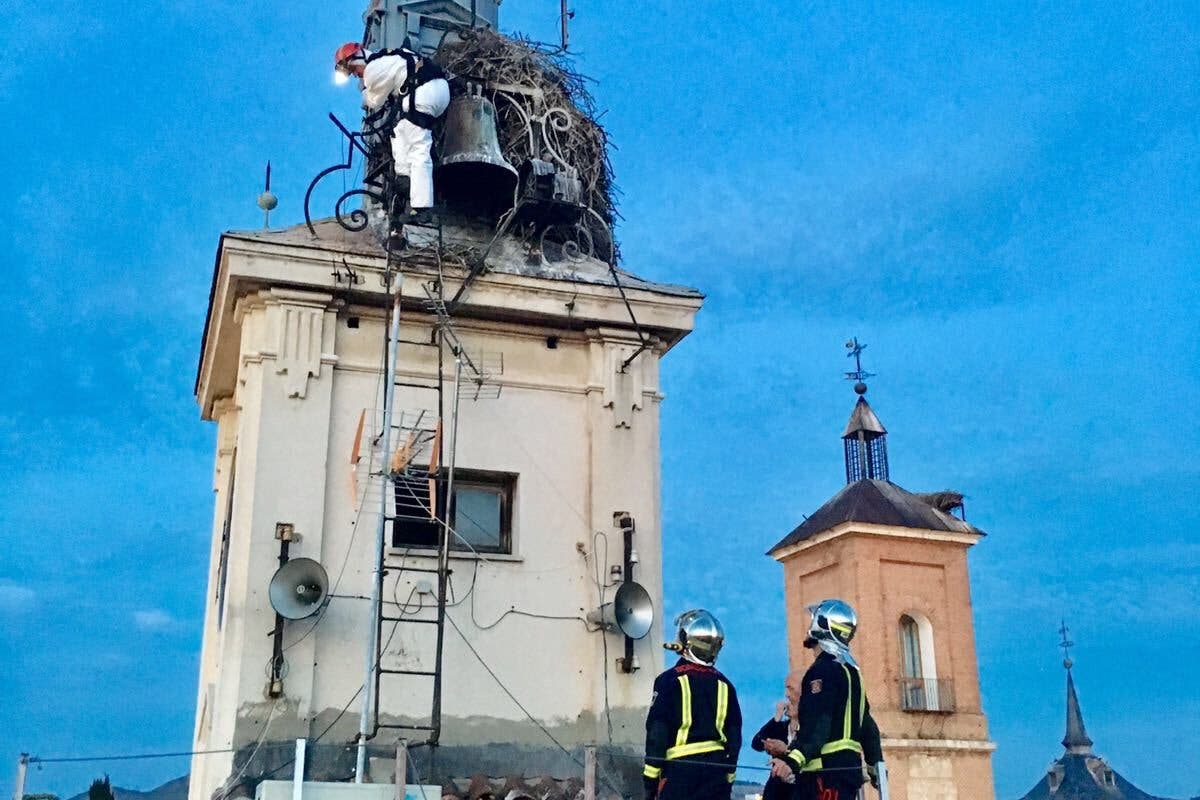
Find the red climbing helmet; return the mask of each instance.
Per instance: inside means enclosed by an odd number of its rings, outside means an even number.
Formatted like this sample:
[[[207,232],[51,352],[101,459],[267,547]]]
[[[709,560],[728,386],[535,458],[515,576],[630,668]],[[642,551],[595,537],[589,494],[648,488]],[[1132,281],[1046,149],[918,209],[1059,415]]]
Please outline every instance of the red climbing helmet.
[[[346,74],[350,74],[349,62],[356,58],[364,58],[364,53],[362,45],[356,42],[348,42],[339,47],[335,54],[335,70]]]

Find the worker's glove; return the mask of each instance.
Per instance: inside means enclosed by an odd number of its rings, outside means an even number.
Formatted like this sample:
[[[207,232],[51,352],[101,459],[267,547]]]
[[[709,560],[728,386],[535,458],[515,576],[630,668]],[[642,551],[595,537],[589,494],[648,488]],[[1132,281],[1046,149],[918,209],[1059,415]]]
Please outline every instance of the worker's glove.
[[[873,787],[878,790],[879,788],[879,775],[877,765],[866,765],[866,771],[870,782]]]
[[[658,794],[659,782],[660,782],[658,778],[643,777],[644,789],[644,796],[645,800],[656,800]]]

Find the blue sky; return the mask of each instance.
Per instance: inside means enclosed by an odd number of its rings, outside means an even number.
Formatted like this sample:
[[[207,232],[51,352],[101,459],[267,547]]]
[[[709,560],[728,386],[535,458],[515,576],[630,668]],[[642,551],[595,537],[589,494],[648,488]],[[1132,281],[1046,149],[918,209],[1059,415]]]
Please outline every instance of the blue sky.
[[[1198,488],[1196,260],[1200,253],[1200,13],[1192,6],[958,4],[658,3],[578,0],[572,38],[614,141],[626,266],[648,277],[697,285],[709,294],[696,332],[666,359],[663,457],[668,606],[704,603],[723,615],[731,642],[722,664],[739,684],[750,717],[767,713],[785,662],[780,569],[760,554],[841,486],[840,431],[852,404],[841,343],[853,334],[866,341],[872,403],[891,432],[892,477],[906,488],[963,490],[971,520],[991,534],[971,555],[978,648],[999,798],[1019,797],[1061,749],[1064,686],[1054,630],[1065,615],[1078,643],[1076,677],[1090,734],[1114,766],[1151,793],[1200,795],[1200,770],[1186,754],[1200,744],[1200,700],[1191,665],[1200,657]],[[279,223],[298,221],[304,185],[339,152],[327,110],[354,118],[355,98],[329,84],[331,49],[360,32],[361,3],[90,3],[63,11],[21,0],[0,21],[9,66],[0,75],[0,170],[8,202],[0,206],[6,278],[0,285],[7,377],[0,389],[0,525],[9,553],[0,570],[0,782],[7,792],[18,751],[51,755],[185,749],[190,741],[209,520],[213,429],[200,421],[190,393],[217,234],[262,223],[254,203],[266,159],[274,160]],[[506,0],[503,26],[552,40],[558,4],[547,0]],[[108,765],[116,783],[146,788],[187,770],[185,761]],[[29,789],[77,792],[102,764],[33,772]]]

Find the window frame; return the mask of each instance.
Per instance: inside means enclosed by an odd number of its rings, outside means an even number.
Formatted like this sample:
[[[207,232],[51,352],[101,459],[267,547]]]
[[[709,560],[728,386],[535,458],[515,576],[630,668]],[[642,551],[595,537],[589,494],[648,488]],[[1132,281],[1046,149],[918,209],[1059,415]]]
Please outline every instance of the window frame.
[[[235,446],[230,459],[230,473],[226,489],[227,495],[219,551],[215,584],[214,602],[216,607],[216,628],[222,631],[224,622],[232,531],[232,523],[236,485],[237,451]]]
[[[473,543],[469,546],[457,537],[452,536],[449,551],[453,557],[498,556],[511,556],[515,554],[515,510],[517,491],[518,473],[468,468],[455,468],[454,483],[455,497],[446,502],[446,492],[449,475],[448,469],[442,468],[437,478],[437,515],[431,523],[439,527],[442,519],[448,518],[456,529],[457,493],[461,488],[475,488],[485,490],[494,490],[500,499],[499,544],[490,546]],[[437,544],[405,542],[398,539],[397,520],[393,519],[388,539],[391,549],[435,553],[439,550]],[[424,467],[411,468],[416,477],[409,480],[424,480]],[[400,484],[393,483],[393,504]]]
[[[457,518],[458,491],[463,488],[472,488],[495,492],[499,497],[500,502],[499,515],[499,541],[496,546],[480,545],[472,543],[469,547],[456,536],[451,543],[451,550],[461,552],[477,552],[482,554],[511,555],[513,551],[513,525],[517,475],[513,473],[466,469],[455,469],[455,492],[449,503],[448,516],[455,530],[460,527]],[[476,527],[480,527],[476,521]]]
[[[942,711],[933,627],[928,617],[920,612],[905,610],[900,616],[898,622],[900,668],[898,672],[902,694],[902,710],[916,712],[935,712]],[[915,629],[916,657],[918,661],[918,675],[906,675],[909,660],[908,643],[912,639],[907,630],[906,620],[910,621]]]

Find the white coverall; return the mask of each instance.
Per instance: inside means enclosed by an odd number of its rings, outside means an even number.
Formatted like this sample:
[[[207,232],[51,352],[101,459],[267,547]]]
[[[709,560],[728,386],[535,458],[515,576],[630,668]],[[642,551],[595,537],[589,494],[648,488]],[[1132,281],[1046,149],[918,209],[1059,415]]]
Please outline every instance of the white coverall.
[[[410,181],[409,204],[414,209],[430,208],[433,204],[432,132],[402,118],[396,125],[391,142],[395,173],[402,176],[407,175]],[[407,62],[400,55],[387,55],[370,60],[365,66],[362,78],[364,104],[372,111],[378,109],[393,95],[401,97],[407,77]],[[437,79],[418,86],[415,91],[415,107],[417,111],[437,117],[444,113],[450,101],[450,92],[447,80]],[[402,102],[407,106],[408,100],[406,95]]]

